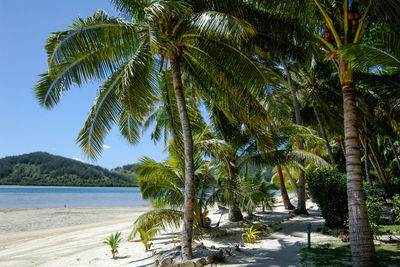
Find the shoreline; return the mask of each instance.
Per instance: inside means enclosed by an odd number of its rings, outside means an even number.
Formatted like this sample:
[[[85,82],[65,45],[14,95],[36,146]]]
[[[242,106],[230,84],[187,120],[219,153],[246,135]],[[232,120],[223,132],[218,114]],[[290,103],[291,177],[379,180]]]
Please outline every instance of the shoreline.
[[[98,223],[119,220],[132,220],[142,213],[148,211],[151,207],[148,205],[140,205],[142,206],[94,207],[48,208],[7,209],[0,210],[0,235],[7,235],[11,233],[21,233],[42,230],[50,230],[74,226],[78,226]]]
[[[104,258],[104,263],[94,264],[98,266],[109,266],[118,262],[111,260],[109,249],[103,242],[111,233],[122,232],[123,244],[133,244],[141,249],[134,249],[143,253],[142,244],[138,242],[125,242],[132,229],[133,222],[143,213],[150,210],[150,206],[135,206],[133,207],[101,207],[79,208],[47,208],[16,210],[5,212],[0,211],[0,266],[83,266],[90,265],[99,258]]]

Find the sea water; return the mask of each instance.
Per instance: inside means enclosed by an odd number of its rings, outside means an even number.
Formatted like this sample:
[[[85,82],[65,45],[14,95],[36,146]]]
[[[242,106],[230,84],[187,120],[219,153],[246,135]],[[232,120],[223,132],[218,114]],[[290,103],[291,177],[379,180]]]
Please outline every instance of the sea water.
[[[41,208],[79,207],[99,207],[134,206],[147,205],[150,203],[142,199],[140,189],[136,187],[67,187],[27,186],[0,186],[0,209],[8,209]]]

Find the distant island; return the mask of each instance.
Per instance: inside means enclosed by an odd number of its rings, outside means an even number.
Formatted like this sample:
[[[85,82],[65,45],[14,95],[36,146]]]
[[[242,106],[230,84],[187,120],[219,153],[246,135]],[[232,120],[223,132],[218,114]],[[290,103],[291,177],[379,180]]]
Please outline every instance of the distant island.
[[[137,176],[133,169],[134,165],[128,165],[111,170],[106,169],[99,166],[88,164],[60,156],[53,155],[43,152],[36,152],[17,156],[11,156],[0,159],[0,185],[25,185],[48,186],[97,186],[128,187],[137,186]]]

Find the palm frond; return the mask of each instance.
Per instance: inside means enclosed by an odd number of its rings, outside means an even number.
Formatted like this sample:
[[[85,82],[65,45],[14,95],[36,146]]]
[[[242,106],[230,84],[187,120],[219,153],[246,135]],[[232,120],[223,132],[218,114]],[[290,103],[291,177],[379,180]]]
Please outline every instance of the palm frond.
[[[137,165],[138,179],[138,184],[141,189],[143,199],[160,200],[172,207],[178,207],[182,205],[184,200],[184,193],[182,189],[184,186],[184,179],[182,173],[165,163],[158,163],[151,159],[144,156]]]
[[[137,233],[139,228],[146,231],[150,229],[155,225],[159,225],[158,226],[160,230],[166,230],[167,227],[173,227],[177,228],[180,226],[183,219],[183,212],[178,210],[170,209],[162,208],[164,209],[155,209],[147,212],[139,216],[134,223],[134,227],[132,231],[129,236],[128,240],[132,240]]]
[[[111,129],[112,125],[116,123],[123,113],[121,104],[116,93],[116,89],[121,81],[121,72],[116,72],[101,88],[93,106],[90,111],[84,126],[78,135],[76,141],[80,146],[88,157],[95,160],[101,153],[105,136]]]
[[[199,33],[204,35],[208,37],[212,37],[221,38],[234,41],[247,40],[256,34],[254,27],[246,21],[237,18],[227,14],[214,11],[206,11],[198,14],[191,18],[191,24]]]
[[[71,26],[71,30],[53,33],[48,39],[46,47],[48,58],[49,71],[39,76],[42,77],[34,88],[34,93],[36,97],[43,106],[50,108],[59,102],[61,96],[74,85],[79,86],[86,82],[93,80],[104,80],[109,77],[112,73],[118,70],[121,65],[125,63],[132,53],[132,45],[137,44],[135,27],[132,23],[125,22],[119,19],[110,18],[102,11],[98,11],[93,17],[89,17],[86,21],[80,18]]]
[[[354,68],[362,70],[368,69],[372,67],[389,67],[400,68],[400,57],[397,57],[379,48],[366,45],[362,44],[355,45],[349,45],[342,48],[339,52],[344,56],[349,59],[352,64]]]
[[[299,151],[287,150],[280,150],[276,151],[265,152],[252,156],[248,161],[261,166],[266,165],[270,165],[270,166],[287,164],[289,163],[296,162],[300,163],[304,161],[306,162],[313,163],[319,166],[327,167],[331,165],[320,157],[312,153],[303,150]]]
[[[128,112],[125,109],[122,114],[118,123],[119,128],[121,135],[127,139],[130,144],[136,144],[139,142],[142,123],[142,118],[137,116],[133,116]]]

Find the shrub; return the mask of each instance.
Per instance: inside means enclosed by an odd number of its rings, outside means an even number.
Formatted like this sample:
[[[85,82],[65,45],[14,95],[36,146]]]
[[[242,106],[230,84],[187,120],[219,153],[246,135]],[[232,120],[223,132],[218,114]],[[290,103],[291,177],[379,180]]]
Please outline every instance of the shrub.
[[[258,228],[254,227],[254,225],[252,225],[247,229],[246,229],[244,233],[242,235],[242,239],[244,242],[251,243],[255,243],[255,241],[259,238],[262,233]]]
[[[368,184],[364,184],[364,188],[367,199],[369,195],[370,196],[375,198],[379,201],[383,201],[387,198],[389,197],[383,186],[378,183],[373,183],[373,187]]]
[[[400,194],[397,194],[393,196],[393,202],[392,200],[393,205],[393,209],[392,207],[391,212],[394,217],[395,224],[396,223],[400,223]]]
[[[380,225],[382,211],[381,204],[375,197],[369,196],[368,196],[366,200],[366,206],[368,215],[368,219],[370,224],[371,232],[375,235],[379,232],[380,228],[379,223]]]
[[[307,175],[308,188],[311,197],[316,204],[320,207],[322,215],[325,220],[326,227],[345,227],[345,224],[348,219],[347,190],[346,192],[346,176],[334,169],[328,169],[318,168]]]

